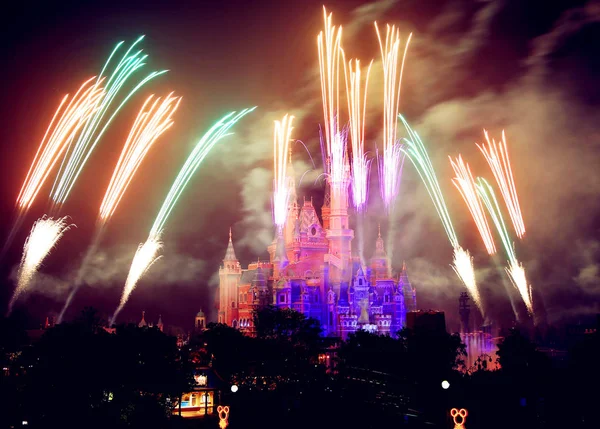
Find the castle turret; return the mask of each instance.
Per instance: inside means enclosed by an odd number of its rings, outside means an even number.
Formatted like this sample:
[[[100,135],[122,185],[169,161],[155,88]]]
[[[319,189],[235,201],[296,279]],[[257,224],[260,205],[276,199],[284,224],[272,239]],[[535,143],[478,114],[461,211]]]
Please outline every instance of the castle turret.
[[[142,318],[140,322],[138,323],[138,327],[142,328],[143,327],[147,327],[147,322],[145,320],[145,311],[142,311]]]
[[[223,264],[219,271],[219,307],[218,322],[231,325],[233,321],[237,319],[238,295],[237,291],[241,274],[241,268],[234,251],[232,240],[232,233],[230,227],[228,246],[223,260]]]
[[[201,331],[205,329],[206,327],[206,320],[204,312],[201,309],[197,314],[195,318],[195,329]]]
[[[385,251],[384,242],[381,233],[380,226],[378,226],[378,237],[376,241],[375,253],[371,259],[371,279],[370,279],[372,283],[379,279],[386,279],[391,278],[390,266],[388,262],[388,258]]]
[[[158,321],[156,325],[158,329],[162,332],[164,332],[164,326],[161,315],[159,315],[159,317]]]

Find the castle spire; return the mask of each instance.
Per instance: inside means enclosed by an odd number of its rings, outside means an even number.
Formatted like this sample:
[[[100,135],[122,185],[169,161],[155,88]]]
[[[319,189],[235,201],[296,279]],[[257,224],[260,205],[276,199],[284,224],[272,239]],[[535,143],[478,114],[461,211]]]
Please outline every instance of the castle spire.
[[[232,240],[232,231],[230,226],[229,235],[229,240],[228,245],[224,259],[224,261],[237,261],[237,259],[234,250]]]

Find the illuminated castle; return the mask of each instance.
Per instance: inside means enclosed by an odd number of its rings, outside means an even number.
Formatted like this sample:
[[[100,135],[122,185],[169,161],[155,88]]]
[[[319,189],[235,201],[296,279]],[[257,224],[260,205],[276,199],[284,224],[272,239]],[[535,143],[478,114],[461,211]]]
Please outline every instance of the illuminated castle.
[[[243,270],[235,254],[230,229],[228,246],[219,273],[219,301],[218,321],[252,334],[253,330],[253,310],[268,305],[296,310],[319,321],[326,335],[345,337],[359,329],[369,330],[373,332],[394,334],[406,325],[406,312],[416,310],[416,292],[409,282],[405,264],[399,277],[393,277],[389,260],[384,249],[384,243],[380,233],[376,241],[376,250],[367,267],[363,267],[359,258],[351,255],[351,247],[354,231],[349,228],[348,211],[348,181],[331,193],[331,201],[326,201],[322,209],[322,224],[311,200],[305,200],[299,207],[293,179],[288,177],[291,194],[286,224],[282,232],[267,249],[271,259],[267,262],[255,262]]]

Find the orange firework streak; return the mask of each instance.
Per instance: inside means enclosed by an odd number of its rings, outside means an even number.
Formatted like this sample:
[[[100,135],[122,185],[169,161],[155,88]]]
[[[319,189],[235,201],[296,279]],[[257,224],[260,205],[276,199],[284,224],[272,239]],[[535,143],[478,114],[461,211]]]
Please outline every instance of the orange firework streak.
[[[478,195],[473,177],[471,173],[469,165],[464,162],[460,154],[455,161],[449,156],[450,162],[457,177],[453,178],[452,181],[462,196],[471,214],[480,234],[486,248],[487,252],[491,255],[495,253],[496,249],[491,231],[485,214],[483,205]]]
[[[495,177],[511,218],[517,236],[522,239],[525,233],[525,227],[521,211],[513,176],[507,148],[504,129],[502,132],[502,141],[498,143],[494,140],[490,141],[487,131],[484,130],[487,146],[477,144],[489,165]]]
[[[63,107],[69,98],[68,94],[63,98],[48,127],[29,170],[17,199],[17,206],[21,213],[29,209],[54,167],[77,133],[87,120],[97,109],[99,100],[104,96],[104,90],[100,85],[104,79],[90,86],[90,82],[96,78],[94,77],[86,80],[63,110]]]
[[[174,97],[172,92],[162,102],[160,97],[155,99],[153,94],[145,101],[136,119],[126,141],[110,182],[100,208],[99,218],[101,223],[105,223],[113,214],[126,191],[141,163],[156,140],[168,129],[173,125],[172,117],[180,102],[182,97]]]

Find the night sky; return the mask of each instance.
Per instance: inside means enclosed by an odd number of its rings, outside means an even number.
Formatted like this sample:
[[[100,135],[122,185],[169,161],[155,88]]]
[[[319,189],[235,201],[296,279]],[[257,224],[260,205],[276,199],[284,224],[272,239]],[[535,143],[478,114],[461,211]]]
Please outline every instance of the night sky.
[[[60,311],[74,275],[91,240],[98,208],[131,123],[145,98],[152,93],[161,96],[171,91],[184,97],[172,127],[150,152],[111,222],[91,271],[66,318],[72,318],[84,305],[92,305],[108,317],[116,307],[136,246],[145,240],[158,209],[190,149],[213,122],[227,112],[255,105],[259,108],[235,128],[236,134],[222,141],[205,160],[166,225],[164,256],[143,278],[120,317],[122,321],[138,320],[143,309],[153,322],[161,313],[165,324],[189,329],[200,307],[213,316],[219,263],[225,252],[229,226],[233,228],[235,250],[242,264],[267,257],[266,246],[274,237],[270,209],[273,122],[288,112],[296,115],[294,137],[305,142],[317,166],[304,176],[299,195],[322,205],[323,187],[314,181],[319,175],[318,127],[322,119],[316,38],[322,27],[322,2],[239,2],[226,0],[218,2],[135,1],[17,2],[4,11],[1,42],[3,46],[0,161],[2,241],[13,223],[16,196],[50,119],[64,93],[73,93],[87,77],[97,74],[114,45],[122,39],[129,43],[144,33],[143,49],[150,57],[139,78],[152,70],[169,69],[167,74],[151,82],[132,99],[99,144],[63,210],[78,227],[67,234],[44,263],[30,293],[20,299],[16,310],[29,312],[35,322]],[[580,321],[600,311],[600,115],[598,109],[600,102],[600,3],[579,1],[387,1],[376,2],[334,1],[325,3],[336,23],[344,26],[343,45],[347,56],[375,62],[369,89],[367,145],[380,145],[382,80],[379,48],[372,21],[399,25],[403,39],[413,31],[402,90],[401,111],[424,140],[440,179],[461,244],[473,253],[488,320],[507,327],[515,317],[507,294],[511,295],[522,319],[525,309],[503,272],[504,254],[488,257],[465,205],[452,184],[448,155],[463,154],[476,175],[493,178],[474,142],[483,142],[483,127],[497,139],[505,129],[527,231],[525,239],[516,243],[517,257],[525,263],[539,319],[552,323]],[[457,329],[458,294],[463,289],[450,267],[452,250],[427,193],[413,167],[406,162],[399,197],[391,218],[384,215],[373,171],[367,217],[366,256],[372,254],[379,222],[396,270],[406,261],[412,283],[417,288],[419,307],[446,310],[449,329]],[[52,181],[48,181],[1,265],[1,303],[4,309],[15,286],[15,274],[24,241],[34,220],[44,214]],[[298,179],[313,166],[301,144],[294,145],[294,168]]]

